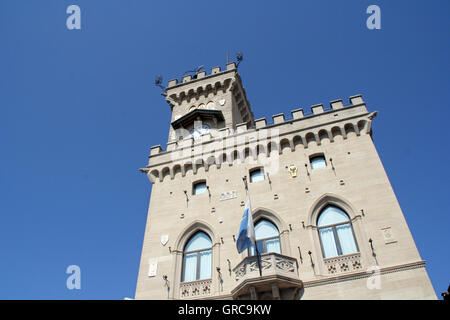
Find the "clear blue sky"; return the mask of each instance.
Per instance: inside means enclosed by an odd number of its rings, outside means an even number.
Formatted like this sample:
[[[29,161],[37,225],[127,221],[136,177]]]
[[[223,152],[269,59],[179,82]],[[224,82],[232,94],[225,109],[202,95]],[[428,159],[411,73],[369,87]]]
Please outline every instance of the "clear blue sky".
[[[367,1],[363,0],[297,1],[258,1],[36,0],[1,0],[0,5],[0,129],[1,153],[0,180],[0,299],[120,299],[134,295],[151,185],[138,168],[146,166],[149,147],[167,142],[170,109],[153,83],[156,74],[162,74],[166,82],[199,65],[209,68],[218,65],[225,66],[227,50],[232,55],[241,50],[245,58],[240,71],[255,118],[266,117],[283,112],[289,117],[292,109],[342,99],[347,102],[350,95],[362,94],[370,110],[380,112],[374,123],[374,141],[404,213],[438,296],[450,284],[449,224],[449,146],[450,1]],[[72,264],[80,265],[82,274],[82,290],[66,290],[66,267]],[[365,9],[373,3],[381,7],[382,30],[367,30]],[[66,27],[66,9],[72,3],[81,7],[82,29],[69,31]]]

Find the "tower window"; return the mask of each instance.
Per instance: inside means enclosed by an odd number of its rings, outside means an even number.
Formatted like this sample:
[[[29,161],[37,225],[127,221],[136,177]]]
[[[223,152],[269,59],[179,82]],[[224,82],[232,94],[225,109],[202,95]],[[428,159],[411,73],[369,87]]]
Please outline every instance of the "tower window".
[[[211,278],[212,266],[212,242],[209,236],[203,232],[198,232],[194,235],[193,235],[186,245],[183,252],[183,261],[182,282],[192,281]]]
[[[315,156],[310,158],[311,167],[312,169],[325,168],[326,166],[326,161],[324,156],[323,154],[321,155]]]
[[[358,248],[355,239],[352,226],[349,217],[344,211],[337,207],[333,206],[328,206],[323,209],[318,218],[317,223],[320,241],[321,241],[322,250],[324,258],[328,258],[337,256],[350,254],[358,252]]]
[[[270,253],[270,252],[281,253],[280,243],[279,232],[276,226],[271,222],[265,219],[261,219],[256,223],[255,228],[256,246],[257,244],[259,254]],[[256,253],[254,245],[249,248],[249,255],[255,255]]]
[[[258,168],[250,171],[250,183],[252,183],[264,180],[264,172],[263,168]]]
[[[207,190],[207,188],[206,181],[200,181],[202,182],[197,182],[193,184],[193,195],[198,195],[206,192]]]

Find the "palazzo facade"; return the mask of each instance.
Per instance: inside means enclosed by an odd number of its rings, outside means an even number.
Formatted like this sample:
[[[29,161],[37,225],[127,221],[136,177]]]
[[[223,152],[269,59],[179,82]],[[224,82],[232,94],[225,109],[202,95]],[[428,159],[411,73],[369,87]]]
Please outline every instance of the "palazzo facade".
[[[172,111],[168,142],[164,149],[159,145],[151,147],[148,165],[141,169],[152,183],[152,187],[135,298],[140,299],[437,299],[434,291],[401,209],[372,140],[372,124],[377,112],[369,112],[361,95],[352,96],[345,104],[342,100],[332,101],[329,106],[313,105],[307,113],[302,109],[292,110],[290,116],[275,113],[271,120],[255,119],[235,63],[228,63],[225,70],[215,66],[208,75],[203,71],[170,81],[163,95]],[[239,227],[247,200],[243,178],[247,181],[260,258],[261,276],[253,247],[238,254],[236,244]]]

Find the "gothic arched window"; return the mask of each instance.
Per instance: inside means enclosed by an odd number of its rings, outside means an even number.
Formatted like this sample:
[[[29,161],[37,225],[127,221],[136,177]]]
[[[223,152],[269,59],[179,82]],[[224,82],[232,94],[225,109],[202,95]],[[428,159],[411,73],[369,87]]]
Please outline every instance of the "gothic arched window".
[[[328,258],[358,252],[358,248],[355,239],[352,226],[348,215],[341,209],[335,206],[327,205],[321,212],[318,218],[317,223],[320,241],[324,258]]]
[[[194,234],[187,243],[184,248],[183,255],[183,261],[182,282],[192,281],[211,278],[212,266],[212,242],[209,236],[205,233],[200,231]]]
[[[279,235],[279,231],[275,225],[271,222],[265,219],[260,219],[255,225],[255,229],[256,245],[258,246],[258,250],[259,254],[267,253],[272,252],[281,253],[280,240]],[[250,248],[249,255],[255,255],[256,252],[253,244]]]

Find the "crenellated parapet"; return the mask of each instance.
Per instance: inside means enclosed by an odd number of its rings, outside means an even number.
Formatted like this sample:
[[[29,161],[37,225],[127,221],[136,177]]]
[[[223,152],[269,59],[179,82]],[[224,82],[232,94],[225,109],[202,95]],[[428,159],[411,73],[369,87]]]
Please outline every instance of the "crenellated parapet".
[[[219,168],[223,165],[232,165],[236,163],[244,163],[249,159],[256,161],[260,156],[268,158],[275,154],[280,155],[286,152],[294,152],[300,148],[307,149],[313,146],[320,146],[326,141],[333,144],[339,136],[344,140],[351,135],[357,137],[363,135],[371,134],[371,122],[376,113],[369,113],[361,95],[356,95],[349,98],[349,105],[344,105],[342,100],[333,100],[326,109],[321,103],[310,107],[311,112],[305,114],[302,109],[291,110],[292,117],[288,120],[283,113],[272,115],[272,122],[268,124],[265,118],[255,119],[253,125],[249,122],[244,122],[236,125],[235,129],[225,128],[219,130],[219,136],[213,137],[209,134],[202,135],[199,139],[195,140],[191,137],[177,141],[169,142],[165,151],[159,146],[151,147],[148,166],[140,170],[146,172],[152,182],[163,182],[167,176],[173,180],[177,173],[184,177],[190,169],[195,175],[201,167],[206,171],[213,165]]]
[[[184,101],[189,101],[193,99],[197,99],[201,96],[207,96],[211,92],[215,94],[219,91],[234,90],[236,86],[236,81],[241,82],[239,75],[238,77],[236,66],[234,62],[232,62],[226,65],[226,70],[221,70],[220,66],[213,67],[210,74],[207,74],[206,71],[201,71],[194,75],[189,74],[182,77],[180,82],[176,79],[169,80],[167,88],[167,96],[166,98],[167,102],[173,106],[178,104],[179,105]]]

